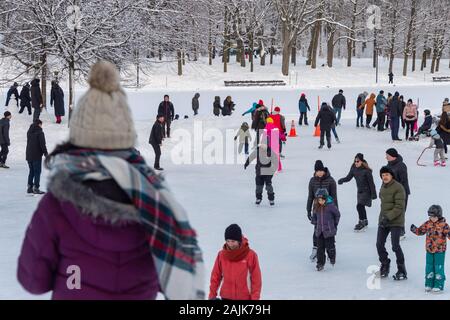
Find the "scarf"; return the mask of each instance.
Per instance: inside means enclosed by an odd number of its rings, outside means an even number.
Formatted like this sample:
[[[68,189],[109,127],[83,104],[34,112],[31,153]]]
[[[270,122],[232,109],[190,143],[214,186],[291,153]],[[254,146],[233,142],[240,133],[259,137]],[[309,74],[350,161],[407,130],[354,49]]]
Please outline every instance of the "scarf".
[[[189,224],[186,212],[171,194],[163,179],[147,166],[144,160],[136,149],[116,151],[106,151],[79,149],[55,156],[50,165],[50,177],[62,171],[68,173],[73,180],[81,183],[86,180],[94,180],[99,181],[112,178],[130,198],[139,212],[140,223],[145,227],[150,252],[155,263],[161,289],[167,300],[205,299],[203,279],[204,274],[202,254],[197,242],[196,233]]]
[[[239,249],[232,250],[231,251],[225,243],[223,247],[224,257],[224,258],[230,261],[234,262],[243,260],[248,254],[250,250],[248,242],[244,242]]]

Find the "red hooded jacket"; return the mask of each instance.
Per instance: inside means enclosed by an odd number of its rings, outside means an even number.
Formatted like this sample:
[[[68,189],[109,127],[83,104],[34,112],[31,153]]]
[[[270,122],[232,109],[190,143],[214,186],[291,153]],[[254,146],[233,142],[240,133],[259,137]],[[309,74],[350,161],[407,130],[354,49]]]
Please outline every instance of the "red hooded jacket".
[[[235,300],[259,300],[262,286],[261,274],[257,254],[249,248],[248,240],[244,237],[240,249],[233,250],[229,250],[225,244],[222,250],[218,254],[211,274],[209,300],[217,297],[217,291],[221,285],[220,297],[224,299]]]

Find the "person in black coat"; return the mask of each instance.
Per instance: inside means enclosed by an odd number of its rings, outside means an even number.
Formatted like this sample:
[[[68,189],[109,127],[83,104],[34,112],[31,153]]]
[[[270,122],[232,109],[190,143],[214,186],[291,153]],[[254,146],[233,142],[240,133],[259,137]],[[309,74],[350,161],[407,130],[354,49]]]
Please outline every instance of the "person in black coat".
[[[376,188],[374,182],[372,171],[368,165],[367,161],[364,158],[364,154],[358,153],[355,157],[354,162],[347,176],[344,178],[338,180],[338,184],[341,185],[344,183],[348,182],[355,178],[357,186],[357,210],[359,217],[359,221],[354,229],[356,232],[361,231],[368,226],[368,222],[367,215],[365,207],[372,207],[372,200],[377,199],[377,193]]]
[[[231,96],[228,96],[224,101],[222,111],[222,115],[225,116],[231,116],[233,111],[234,111],[235,104],[232,100]]]
[[[278,169],[278,157],[276,153],[272,151],[270,147],[267,145],[267,141],[262,141],[259,145],[249,156],[246,161],[244,165],[244,169],[247,169],[251,162],[256,159],[255,173],[256,173],[255,181],[256,185],[256,204],[259,205],[262,201],[262,196],[264,185],[266,186],[267,193],[270,204],[272,207],[274,205],[275,195],[272,183],[272,179],[275,173]]]
[[[35,121],[39,119],[41,111],[43,107],[43,101],[40,86],[40,79],[35,79],[31,81],[31,103],[32,107],[34,110],[33,117],[33,121]]]
[[[324,145],[324,140],[325,134],[327,139],[327,146],[330,150],[331,146],[331,130],[333,126],[337,124],[337,120],[335,115],[331,109],[326,103],[322,103],[321,109],[315,120],[315,127],[320,124],[321,133],[319,150],[322,149]]]
[[[394,75],[391,71],[388,75],[389,79],[389,84],[393,84],[394,76]]]
[[[194,116],[196,116],[198,114],[199,106],[199,102],[200,94],[198,93],[196,93],[192,100],[192,108],[194,112]]]
[[[397,149],[391,148],[386,151],[386,159],[388,162],[387,166],[394,174],[394,179],[398,182],[404,187],[405,193],[405,212],[408,204],[409,195],[411,194],[410,189],[408,177],[408,170],[406,165],[403,161],[402,155],[398,154]],[[401,236],[404,237],[405,233],[404,227]]]
[[[60,124],[61,122],[61,117],[65,116],[64,95],[64,93],[62,89],[56,81],[52,81],[51,96],[50,104],[52,107],[54,103],[54,108],[56,120],[56,123]]]
[[[46,145],[45,135],[42,128],[42,121],[36,119],[30,127],[27,133],[26,160],[28,163],[29,168],[28,185],[27,193],[39,194],[43,194],[45,192],[40,191],[40,177],[42,169],[42,156],[48,157]]]
[[[323,162],[319,160],[316,160],[314,168],[314,173],[313,177],[309,180],[308,193],[307,205],[306,207],[308,220],[312,222],[312,207],[316,192],[320,189],[326,189],[333,201],[337,208],[338,206],[337,189],[336,182],[330,173],[328,168],[324,167]],[[313,232],[313,249],[310,258],[312,261],[316,260],[318,243],[317,238]]]
[[[389,105],[389,109],[390,123],[392,140],[395,141],[403,141],[398,137],[400,122],[400,118],[402,117],[402,113],[401,108],[402,108],[402,104],[400,100],[400,96],[399,92],[395,92],[395,93]]]
[[[155,153],[155,157],[154,168],[156,170],[162,171],[164,169],[160,167],[161,148],[162,142],[164,138],[164,117],[163,115],[159,115],[152,128],[149,140],[149,144],[151,144],[153,148]]]
[[[213,105],[213,114],[216,116],[220,116],[220,113],[223,108],[221,105],[220,96],[216,96]]]
[[[163,123],[164,131],[164,137],[170,138],[170,129],[171,123],[174,119],[175,114],[174,109],[174,107],[172,103],[169,99],[169,95],[165,95],[164,97],[164,101],[161,102],[158,109],[158,116],[162,115],[164,118],[164,125]]]
[[[5,107],[8,107],[11,97],[14,95],[15,99],[16,99],[17,107],[19,107],[19,93],[17,89],[19,85],[18,84],[17,82],[14,82],[13,86],[11,86],[7,93],[6,104],[5,102]]]
[[[339,125],[340,125],[340,121],[342,112],[342,109],[346,110],[346,99],[344,95],[343,94],[343,90],[341,89],[338,94],[333,97],[332,102],[332,106],[334,110],[335,116],[337,117],[337,121],[336,124]]]
[[[21,107],[19,111],[20,114],[23,113],[24,109],[27,108],[29,116],[30,115],[32,114],[31,109],[31,104],[30,87],[29,83],[25,83],[25,84],[22,88],[22,89],[20,93],[20,107]]]
[[[7,112],[4,112],[4,118],[0,120],[0,148],[1,146],[0,155],[0,168],[10,169],[9,168],[6,164],[7,156],[9,152],[10,140],[9,134],[10,126],[10,120],[12,117],[11,113],[9,111],[5,111]]]
[[[438,125],[436,129],[439,134],[441,137],[444,143],[444,148],[446,155],[448,152],[448,147],[447,147],[450,143],[450,119],[448,113],[444,111],[441,116]]]

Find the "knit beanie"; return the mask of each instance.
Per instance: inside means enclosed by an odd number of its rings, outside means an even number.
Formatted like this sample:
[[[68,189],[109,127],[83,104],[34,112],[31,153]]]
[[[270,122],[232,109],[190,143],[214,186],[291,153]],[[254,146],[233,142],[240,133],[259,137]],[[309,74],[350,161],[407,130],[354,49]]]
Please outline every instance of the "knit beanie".
[[[120,85],[120,78],[118,70],[112,63],[104,61],[100,61],[92,66],[88,81],[90,88],[80,100],[71,117],[70,122],[70,127],[69,142],[78,147],[107,150],[113,150],[128,149],[134,147],[137,137],[132,118],[131,111],[128,105],[126,95]]]
[[[264,101],[263,100],[259,100],[258,104],[261,106],[264,106]]]
[[[276,112],[280,112],[281,111],[280,106],[279,108],[278,106],[274,108],[275,113]]]
[[[361,161],[362,162],[364,162],[365,161],[364,156],[362,153],[358,153],[355,157],[355,159],[357,159]]]
[[[386,166],[385,166],[381,168],[380,171],[380,177],[382,177],[382,174],[389,173],[393,178],[395,177],[394,173],[391,168],[390,168]]]
[[[242,231],[240,227],[236,224],[233,224],[226,228],[225,233],[225,240],[234,240],[240,242],[242,242]]]
[[[314,170],[315,172],[320,171],[325,171],[325,168],[322,161],[321,160],[317,160],[315,163]]]
[[[397,158],[399,155],[396,149],[392,148],[391,148],[387,150],[386,153],[387,154],[395,158]]]

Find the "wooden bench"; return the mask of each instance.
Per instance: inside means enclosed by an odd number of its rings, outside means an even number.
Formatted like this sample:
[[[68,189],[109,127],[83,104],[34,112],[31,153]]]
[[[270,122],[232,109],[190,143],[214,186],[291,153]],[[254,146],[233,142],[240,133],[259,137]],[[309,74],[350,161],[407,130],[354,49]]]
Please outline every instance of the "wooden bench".
[[[249,86],[286,86],[286,83],[282,80],[269,80],[253,81],[249,80],[251,81],[224,81],[226,87],[230,87],[235,86],[240,87],[244,86],[248,87]]]
[[[433,82],[446,82],[450,81],[450,76],[443,76],[439,77],[433,77]]]

